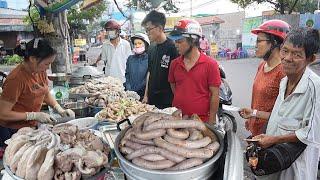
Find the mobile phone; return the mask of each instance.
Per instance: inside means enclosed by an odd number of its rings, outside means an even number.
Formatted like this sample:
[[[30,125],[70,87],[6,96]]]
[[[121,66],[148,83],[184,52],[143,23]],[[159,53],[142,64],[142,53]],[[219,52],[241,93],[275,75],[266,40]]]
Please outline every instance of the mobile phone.
[[[242,139],[248,142],[259,142],[261,140],[259,139]]]

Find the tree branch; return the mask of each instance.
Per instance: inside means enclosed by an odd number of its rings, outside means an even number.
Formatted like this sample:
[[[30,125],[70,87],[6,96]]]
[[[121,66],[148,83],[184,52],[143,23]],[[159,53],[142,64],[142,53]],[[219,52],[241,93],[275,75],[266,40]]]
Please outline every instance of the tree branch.
[[[291,14],[296,5],[298,1],[299,0],[295,0],[294,4],[293,4],[288,13],[289,14]]]
[[[267,2],[273,5],[277,5],[279,3],[274,2],[271,0],[267,0],[264,2]]]

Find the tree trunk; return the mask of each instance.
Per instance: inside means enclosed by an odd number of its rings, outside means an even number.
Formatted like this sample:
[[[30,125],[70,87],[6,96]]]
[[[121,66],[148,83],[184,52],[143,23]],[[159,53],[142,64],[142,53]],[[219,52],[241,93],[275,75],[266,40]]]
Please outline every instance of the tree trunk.
[[[52,17],[51,21],[53,22],[53,25],[56,32],[56,36],[50,36],[46,37],[52,44],[53,48],[57,51],[56,60],[52,63],[51,67],[52,73],[63,73],[68,72],[66,73],[71,73],[72,69],[71,68],[71,61],[69,57],[68,48],[68,42],[69,36],[67,19],[66,15],[66,11],[63,11],[56,15],[56,16]],[[46,16],[49,17],[51,16]]]

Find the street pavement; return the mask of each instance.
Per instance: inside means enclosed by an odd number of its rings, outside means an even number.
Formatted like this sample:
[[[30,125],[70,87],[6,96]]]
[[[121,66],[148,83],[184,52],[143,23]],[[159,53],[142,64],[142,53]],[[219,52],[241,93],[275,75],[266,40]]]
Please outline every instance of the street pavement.
[[[233,94],[232,103],[234,106],[241,107],[250,107],[251,101],[252,86],[253,82],[259,63],[261,60],[257,58],[249,58],[245,59],[219,60],[219,62],[224,68],[226,75],[226,79],[229,84]],[[250,135],[250,134],[244,127],[245,120],[240,117],[238,113],[233,113],[235,116],[237,124],[237,134],[240,138],[243,151],[244,151],[247,143],[242,140]],[[251,171],[247,165],[245,158],[244,161],[244,180],[253,180],[254,177]]]

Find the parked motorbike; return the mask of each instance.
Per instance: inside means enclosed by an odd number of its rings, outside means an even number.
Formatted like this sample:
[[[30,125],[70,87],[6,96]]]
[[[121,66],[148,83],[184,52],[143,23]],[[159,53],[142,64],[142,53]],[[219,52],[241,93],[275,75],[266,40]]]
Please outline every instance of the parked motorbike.
[[[217,125],[226,130],[230,129],[234,132],[236,132],[237,128],[237,126],[234,115],[231,112],[224,109],[223,110],[223,105],[232,105],[232,92],[230,87],[226,80],[226,75],[224,70],[222,66],[220,64],[219,67],[221,79],[221,84],[219,90],[219,106],[217,114],[218,118],[218,120]]]

